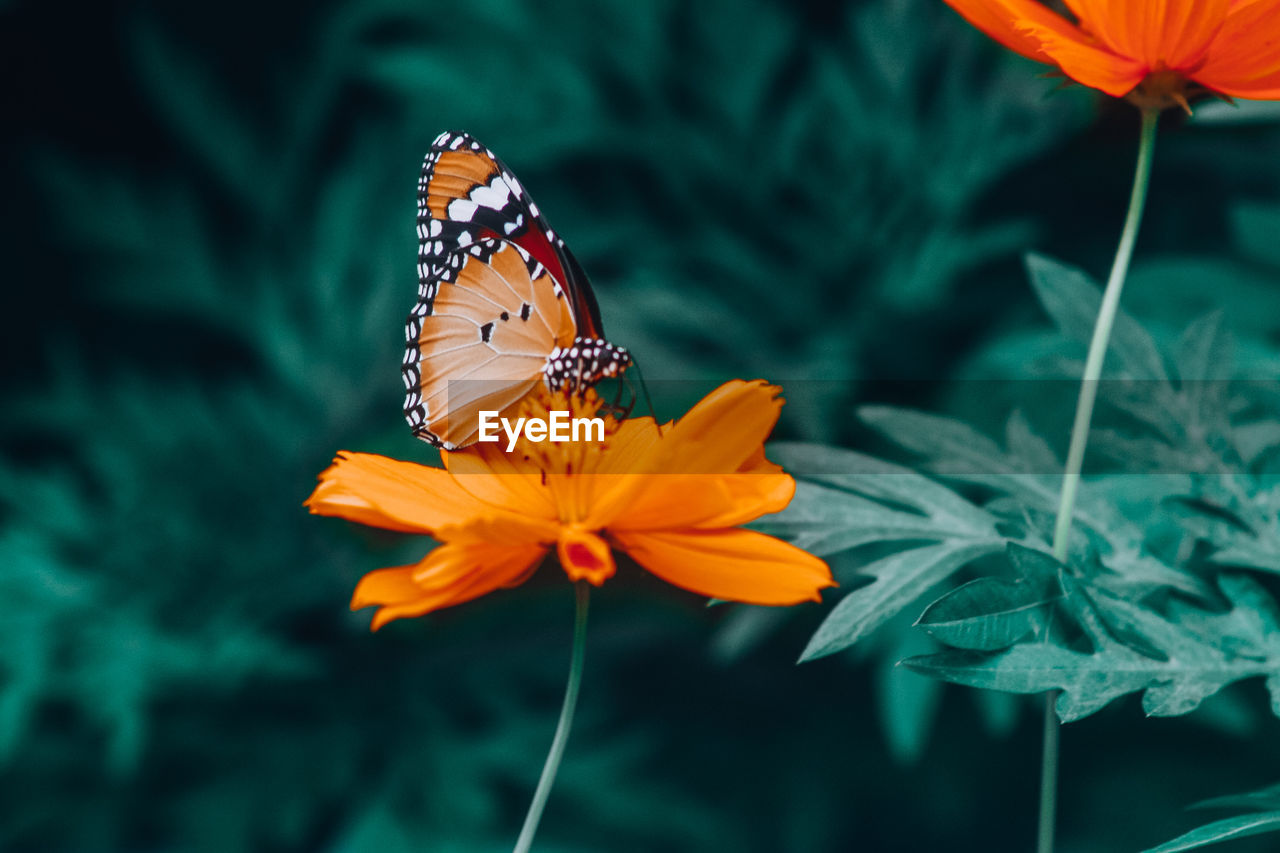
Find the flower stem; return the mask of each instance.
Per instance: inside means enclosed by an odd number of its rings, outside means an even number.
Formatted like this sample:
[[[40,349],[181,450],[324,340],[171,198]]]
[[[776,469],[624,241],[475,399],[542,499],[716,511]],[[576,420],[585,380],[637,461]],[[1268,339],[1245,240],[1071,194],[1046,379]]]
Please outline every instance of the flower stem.
[[[1141,131],[1135,176],[1121,238],[1103,296],[1086,360],[1070,440],[1053,539],[1053,555],[1060,561],[1065,561],[1069,550],[1069,535],[1100,376],[1147,196],[1159,112],[1153,108],[1142,111]],[[1046,695],[1038,853],[1053,853],[1059,743],[1059,724],[1054,708],[1056,693],[1050,691]]]
[[[578,581],[575,585],[575,622],[569,675],[558,725],[527,815],[513,853],[527,853],[530,849],[562,758],[571,728],[582,676],[590,588],[586,581]]]
[[[1038,853],[1053,853],[1055,837],[1055,826],[1060,726],[1055,710],[1056,691],[1049,691],[1045,698],[1041,775],[1041,789],[1039,821]]]

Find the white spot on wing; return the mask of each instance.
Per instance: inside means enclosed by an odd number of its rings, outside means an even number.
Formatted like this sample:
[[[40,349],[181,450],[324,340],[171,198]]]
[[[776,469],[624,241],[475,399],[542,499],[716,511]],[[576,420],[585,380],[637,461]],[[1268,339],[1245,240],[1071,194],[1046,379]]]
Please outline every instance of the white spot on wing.
[[[495,210],[500,210],[507,205],[510,199],[510,193],[508,187],[499,179],[494,185],[479,186],[472,190],[470,194],[471,201],[478,205]]]
[[[448,215],[450,219],[462,221],[471,221],[477,208],[476,202],[463,199],[454,199],[449,203],[448,210]]]

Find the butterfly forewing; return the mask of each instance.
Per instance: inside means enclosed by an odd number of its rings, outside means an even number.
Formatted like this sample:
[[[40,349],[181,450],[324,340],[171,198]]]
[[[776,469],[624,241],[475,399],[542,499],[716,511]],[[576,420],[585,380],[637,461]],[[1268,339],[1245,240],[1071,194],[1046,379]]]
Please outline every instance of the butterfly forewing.
[[[460,249],[465,249],[487,236],[501,238],[517,244],[543,265],[564,288],[573,309],[582,335],[602,337],[599,310],[587,279],[561,238],[553,231],[515,175],[490,150],[465,132],[449,131],[438,136],[425,159],[418,189],[419,278],[424,291]]]

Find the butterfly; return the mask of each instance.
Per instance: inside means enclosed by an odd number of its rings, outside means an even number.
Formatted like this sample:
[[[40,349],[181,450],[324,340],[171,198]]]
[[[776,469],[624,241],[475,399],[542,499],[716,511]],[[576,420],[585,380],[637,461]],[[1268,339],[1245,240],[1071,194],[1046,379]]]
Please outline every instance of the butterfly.
[[[449,451],[475,442],[481,410],[507,412],[541,383],[552,391],[582,392],[607,377],[619,376],[632,362],[627,350],[604,339],[600,312],[586,274],[563,241],[551,228],[515,175],[486,147],[464,132],[448,131],[437,137],[425,159],[418,187],[418,299],[408,319],[403,374],[406,386],[405,415],[416,436]]]

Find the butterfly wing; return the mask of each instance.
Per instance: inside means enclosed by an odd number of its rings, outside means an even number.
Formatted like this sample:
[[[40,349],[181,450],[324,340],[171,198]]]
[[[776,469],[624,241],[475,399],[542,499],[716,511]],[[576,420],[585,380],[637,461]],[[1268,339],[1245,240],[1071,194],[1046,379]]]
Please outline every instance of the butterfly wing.
[[[595,338],[604,337],[599,309],[585,274],[560,237],[552,229],[515,175],[487,148],[466,132],[448,131],[437,137],[425,159],[418,189],[418,217],[420,294],[429,299],[431,286],[460,249],[466,249],[485,237],[496,237],[517,244],[547,269],[555,280],[563,285],[582,335]]]
[[[566,291],[541,262],[519,244],[484,235],[440,261],[428,295],[421,295],[409,319],[403,372],[407,390],[405,414],[415,434],[435,445],[450,450],[476,441],[480,410],[506,411],[543,380],[549,354],[574,343],[577,326]]]

